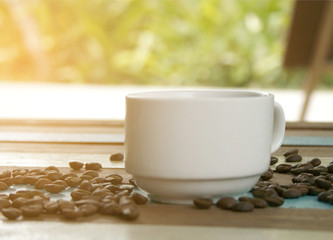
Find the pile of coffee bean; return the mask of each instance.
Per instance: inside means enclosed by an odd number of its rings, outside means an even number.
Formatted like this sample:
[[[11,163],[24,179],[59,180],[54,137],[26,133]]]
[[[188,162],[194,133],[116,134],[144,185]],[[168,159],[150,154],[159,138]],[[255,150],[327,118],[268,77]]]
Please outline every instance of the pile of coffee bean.
[[[0,194],[0,208],[3,215],[8,219],[13,220],[23,218],[39,217],[42,214],[56,214],[68,219],[73,220],[93,215],[97,213],[105,215],[115,216],[125,220],[136,220],[139,216],[139,212],[136,204],[144,204],[148,202],[148,198],[141,194],[133,190],[135,186],[133,180],[125,181],[122,175],[116,174],[111,174],[104,176],[100,176],[100,171],[102,167],[100,163],[92,163],[70,162],[69,165],[73,170],[67,173],[63,173],[56,167],[52,166],[41,169],[27,169],[21,168],[10,170],[6,170],[0,173],[0,190],[7,190],[10,186],[24,184],[34,186],[35,190],[19,190],[14,193],[6,194]],[[70,191],[71,200],[57,199],[59,200],[51,200],[52,195],[60,193],[65,190]],[[79,171],[84,165],[85,171]]]
[[[284,153],[285,161],[287,163],[282,163],[276,166],[274,170],[270,168],[260,177],[260,179],[251,191],[253,198],[245,197],[238,198],[238,202],[234,197],[223,197],[217,201],[216,206],[222,209],[243,212],[251,211],[255,208],[264,208],[268,206],[275,207],[283,205],[285,199],[298,198],[307,195],[317,196],[317,201],[325,202],[333,204],[333,161],[327,166],[322,166],[320,158],[314,158],[304,163],[299,163],[303,159],[298,149],[292,149]],[[292,176],[290,184],[281,184],[270,181],[272,179],[275,172]],[[194,200],[194,207],[201,209],[205,209],[210,208],[213,204],[212,200],[199,198]],[[278,163],[278,158],[273,156],[272,155],[270,162],[271,166]]]

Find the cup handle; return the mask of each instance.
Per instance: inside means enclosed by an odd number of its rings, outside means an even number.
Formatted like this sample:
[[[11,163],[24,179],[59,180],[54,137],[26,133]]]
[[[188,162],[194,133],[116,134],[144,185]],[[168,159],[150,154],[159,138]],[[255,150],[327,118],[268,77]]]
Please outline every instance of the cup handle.
[[[285,130],[285,119],[284,112],[280,104],[276,102],[274,102],[274,115],[273,132],[271,149],[271,153],[272,153],[278,150],[280,147],[284,138]]]

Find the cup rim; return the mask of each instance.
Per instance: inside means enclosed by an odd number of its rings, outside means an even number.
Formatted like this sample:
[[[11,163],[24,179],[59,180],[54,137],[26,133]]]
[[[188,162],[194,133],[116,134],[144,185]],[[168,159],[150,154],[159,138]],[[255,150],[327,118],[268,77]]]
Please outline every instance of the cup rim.
[[[264,91],[246,90],[158,90],[156,91],[148,91],[132,93],[127,95],[125,99],[146,100],[196,100],[246,100],[262,98],[273,97],[273,95],[269,93]]]

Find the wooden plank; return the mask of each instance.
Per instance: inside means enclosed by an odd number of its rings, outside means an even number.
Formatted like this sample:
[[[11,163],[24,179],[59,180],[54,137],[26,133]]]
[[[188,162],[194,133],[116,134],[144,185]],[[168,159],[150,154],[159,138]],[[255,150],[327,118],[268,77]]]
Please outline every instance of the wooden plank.
[[[95,144],[73,143],[21,143],[17,142],[13,143],[2,142],[0,145],[0,152],[13,152],[22,153],[26,152],[31,153],[68,153],[91,154],[110,154],[113,152],[123,152],[124,147],[123,144],[113,144],[105,143]]]

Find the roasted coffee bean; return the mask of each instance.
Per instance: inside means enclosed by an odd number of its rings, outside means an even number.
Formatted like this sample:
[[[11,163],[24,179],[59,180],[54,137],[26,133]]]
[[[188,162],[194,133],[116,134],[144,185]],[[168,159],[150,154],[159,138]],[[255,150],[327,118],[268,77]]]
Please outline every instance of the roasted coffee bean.
[[[113,184],[121,184],[123,180],[123,177],[121,175],[117,174],[111,174],[109,175],[108,175],[105,177],[107,182],[109,182]]]
[[[328,196],[332,195],[332,192],[326,191],[324,192],[322,192],[318,194],[317,199],[319,201],[324,202],[328,202]]]
[[[48,171],[53,171],[60,172],[59,168],[58,168],[54,166],[49,166],[47,167],[43,170]]]
[[[79,209],[75,209],[65,208],[62,210],[62,214],[66,219],[71,220],[75,220],[79,218],[83,217],[83,212]]]
[[[117,154],[112,154],[110,157],[110,161],[122,161],[124,159],[124,155],[121,153],[115,153]]]
[[[102,206],[102,203],[100,201],[93,199],[83,199],[81,200],[75,201],[75,205],[78,206],[89,204],[90,206],[90,204],[95,205],[99,210]]]
[[[52,184],[56,184],[64,186],[66,189],[68,186],[68,185],[66,181],[62,180],[55,180],[57,181],[53,181]]]
[[[263,208],[267,207],[268,204],[267,203],[264,199],[260,198],[251,198],[245,197],[241,197],[240,196],[239,201],[246,201],[251,202],[254,206],[256,208]]]
[[[12,201],[12,207],[19,208],[25,204],[25,203],[28,199],[23,197],[19,197],[15,199]]]
[[[279,196],[281,196],[283,192],[283,191],[286,189],[280,186],[274,186],[274,190],[278,193]]]
[[[87,175],[92,177],[92,179],[99,176],[98,172],[94,170],[89,170],[85,171],[82,175]]]
[[[194,206],[199,209],[207,209],[211,207],[213,203],[212,199],[204,198],[197,198],[193,200]]]
[[[313,167],[319,166],[321,164],[321,160],[318,158],[314,158],[310,160],[309,159],[309,163],[311,163]]]
[[[120,207],[120,211],[119,215],[122,219],[132,221],[132,220],[136,220],[139,216],[139,212],[136,206],[132,204],[128,204]]]
[[[298,154],[299,152],[299,150],[297,149],[294,149],[290,150],[284,153],[284,156],[287,157],[291,155]]]
[[[310,184],[314,183],[313,174],[307,173],[302,173],[297,176],[292,178],[292,182],[295,183],[312,183]]]
[[[82,212],[83,216],[88,217],[86,216],[91,216],[98,212],[98,207],[96,205],[92,204],[84,204],[80,206],[79,209]]]
[[[296,167],[298,168],[293,168],[289,171],[294,175],[298,175],[302,173],[305,173],[309,170],[305,167]]]
[[[292,188],[284,190],[281,196],[284,198],[297,198],[301,196],[302,196],[302,192],[299,189],[295,188]]]
[[[43,204],[43,208],[45,213],[50,214],[55,214],[57,213],[59,209],[59,205],[58,202],[54,201],[44,201]]]
[[[100,163],[96,162],[92,162],[90,163],[86,163],[85,165],[85,169],[88,170],[93,170],[97,171],[101,169],[102,167],[102,165]]]
[[[66,187],[62,186],[64,185],[52,184],[46,184],[44,187],[44,189],[48,192],[52,194],[56,194],[62,192],[64,190],[65,190]]]
[[[71,188],[79,186],[82,182],[82,179],[78,177],[69,177],[65,179],[65,180],[69,187],[71,187]]]
[[[267,171],[261,175],[260,179],[266,181],[272,178],[273,176],[273,174],[269,171]]]
[[[78,177],[78,175],[76,173],[72,172],[64,174],[63,175],[60,180],[66,180],[66,178],[71,177]]]
[[[322,170],[317,168],[311,168],[307,170],[307,172],[313,174],[315,176],[319,176],[321,174]]]
[[[333,164],[329,164],[327,167],[327,169],[329,173],[333,173]]]
[[[132,198],[136,204],[141,205],[146,204],[148,202],[148,198],[140,194],[140,193],[135,192],[132,194]]]
[[[273,189],[268,189],[260,188],[256,188],[258,189],[253,189],[252,191],[252,195],[255,197],[259,198],[263,198],[267,196],[278,196],[277,192]]]
[[[322,192],[324,192],[327,190],[319,188],[315,186],[309,186],[308,196],[309,195],[316,196]]]
[[[70,209],[74,210],[75,208],[75,203],[73,201],[69,201],[61,199],[58,199],[57,201],[58,205],[58,209],[62,212],[65,209]]]
[[[85,165],[81,162],[75,161],[71,161],[70,163],[69,161],[69,166],[74,170],[79,170]]]
[[[86,180],[84,180],[84,182],[83,180],[79,186],[79,189],[85,190],[91,192],[92,190],[92,183]]]
[[[118,204],[114,201],[110,201],[112,202],[109,202],[103,205],[101,209],[100,208],[100,213],[104,215],[119,215],[120,213],[120,208]]]
[[[247,201],[241,201],[237,203],[231,208],[232,211],[243,212],[249,212],[253,210],[254,209],[254,205],[251,202]]]
[[[7,208],[11,207],[11,201],[10,203],[9,199],[0,199],[0,209]]]
[[[24,176],[18,175],[14,177],[13,178],[13,184],[19,185],[17,184],[23,184],[24,180]]]
[[[327,173],[328,171],[327,167],[323,166],[318,166],[314,168],[322,170],[321,171],[321,175],[323,173]]]
[[[237,201],[232,197],[223,197],[221,198],[217,201],[216,206],[222,209],[231,209],[236,203],[237,205]]]
[[[290,189],[294,188],[299,190],[300,191],[302,196],[307,194],[309,190],[309,186],[303,183],[297,183],[299,184],[294,184],[290,185],[289,189],[290,187]]]
[[[268,196],[263,199],[269,204],[267,205],[269,205],[273,207],[281,206],[284,202],[284,199],[282,197],[276,196]]]
[[[59,172],[55,171],[50,171],[52,172],[47,173],[47,178],[53,181],[58,180],[60,180],[62,178],[63,174]]]
[[[1,209],[2,214],[8,219],[11,220],[15,220],[21,216],[22,216],[22,211],[19,209],[11,207],[7,208],[5,208]]]
[[[43,208],[41,205],[27,205],[29,206],[24,206],[20,207],[21,212],[22,210],[22,215],[25,217],[37,217],[42,214]]]
[[[38,179],[40,179],[35,176],[26,176],[28,175],[24,176],[23,183],[24,184],[34,185],[37,181]]]
[[[270,161],[270,165],[273,165],[277,163],[278,162],[278,158],[273,156],[271,156]]]
[[[302,156],[297,154],[292,154],[294,155],[288,155],[290,156],[286,157],[286,162],[298,162],[302,161]]]
[[[0,182],[0,191],[8,189],[8,185],[5,183],[1,181]]]
[[[333,175],[331,174],[327,174],[325,177],[326,180],[333,182]]]
[[[4,178],[11,177],[11,171],[9,170],[4,170],[6,171],[2,171],[0,174],[0,179]]]
[[[288,164],[280,164],[277,166],[276,167],[275,171],[279,173],[286,173],[290,172],[290,171],[292,167],[292,165]]]
[[[89,175],[82,175],[78,178],[81,178],[82,181],[87,180],[87,181],[91,181],[94,177],[93,177]]]
[[[81,189],[75,189],[77,190],[73,190],[70,195],[71,195],[72,199],[75,201],[83,199],[85,197],[91,196],[89,195],[92,194],[88,191]]]
[[[316,187],[317,185],[319,188],[328,189],[332,186],[332,183],[329,181],[321,177],[317,177],[315,180]]]
[[[43,189],[46,184],[51,184],[52,182],[50,179],[46,178],[41,178],[37,180],[35,184],[35,188],[38,189]]]

